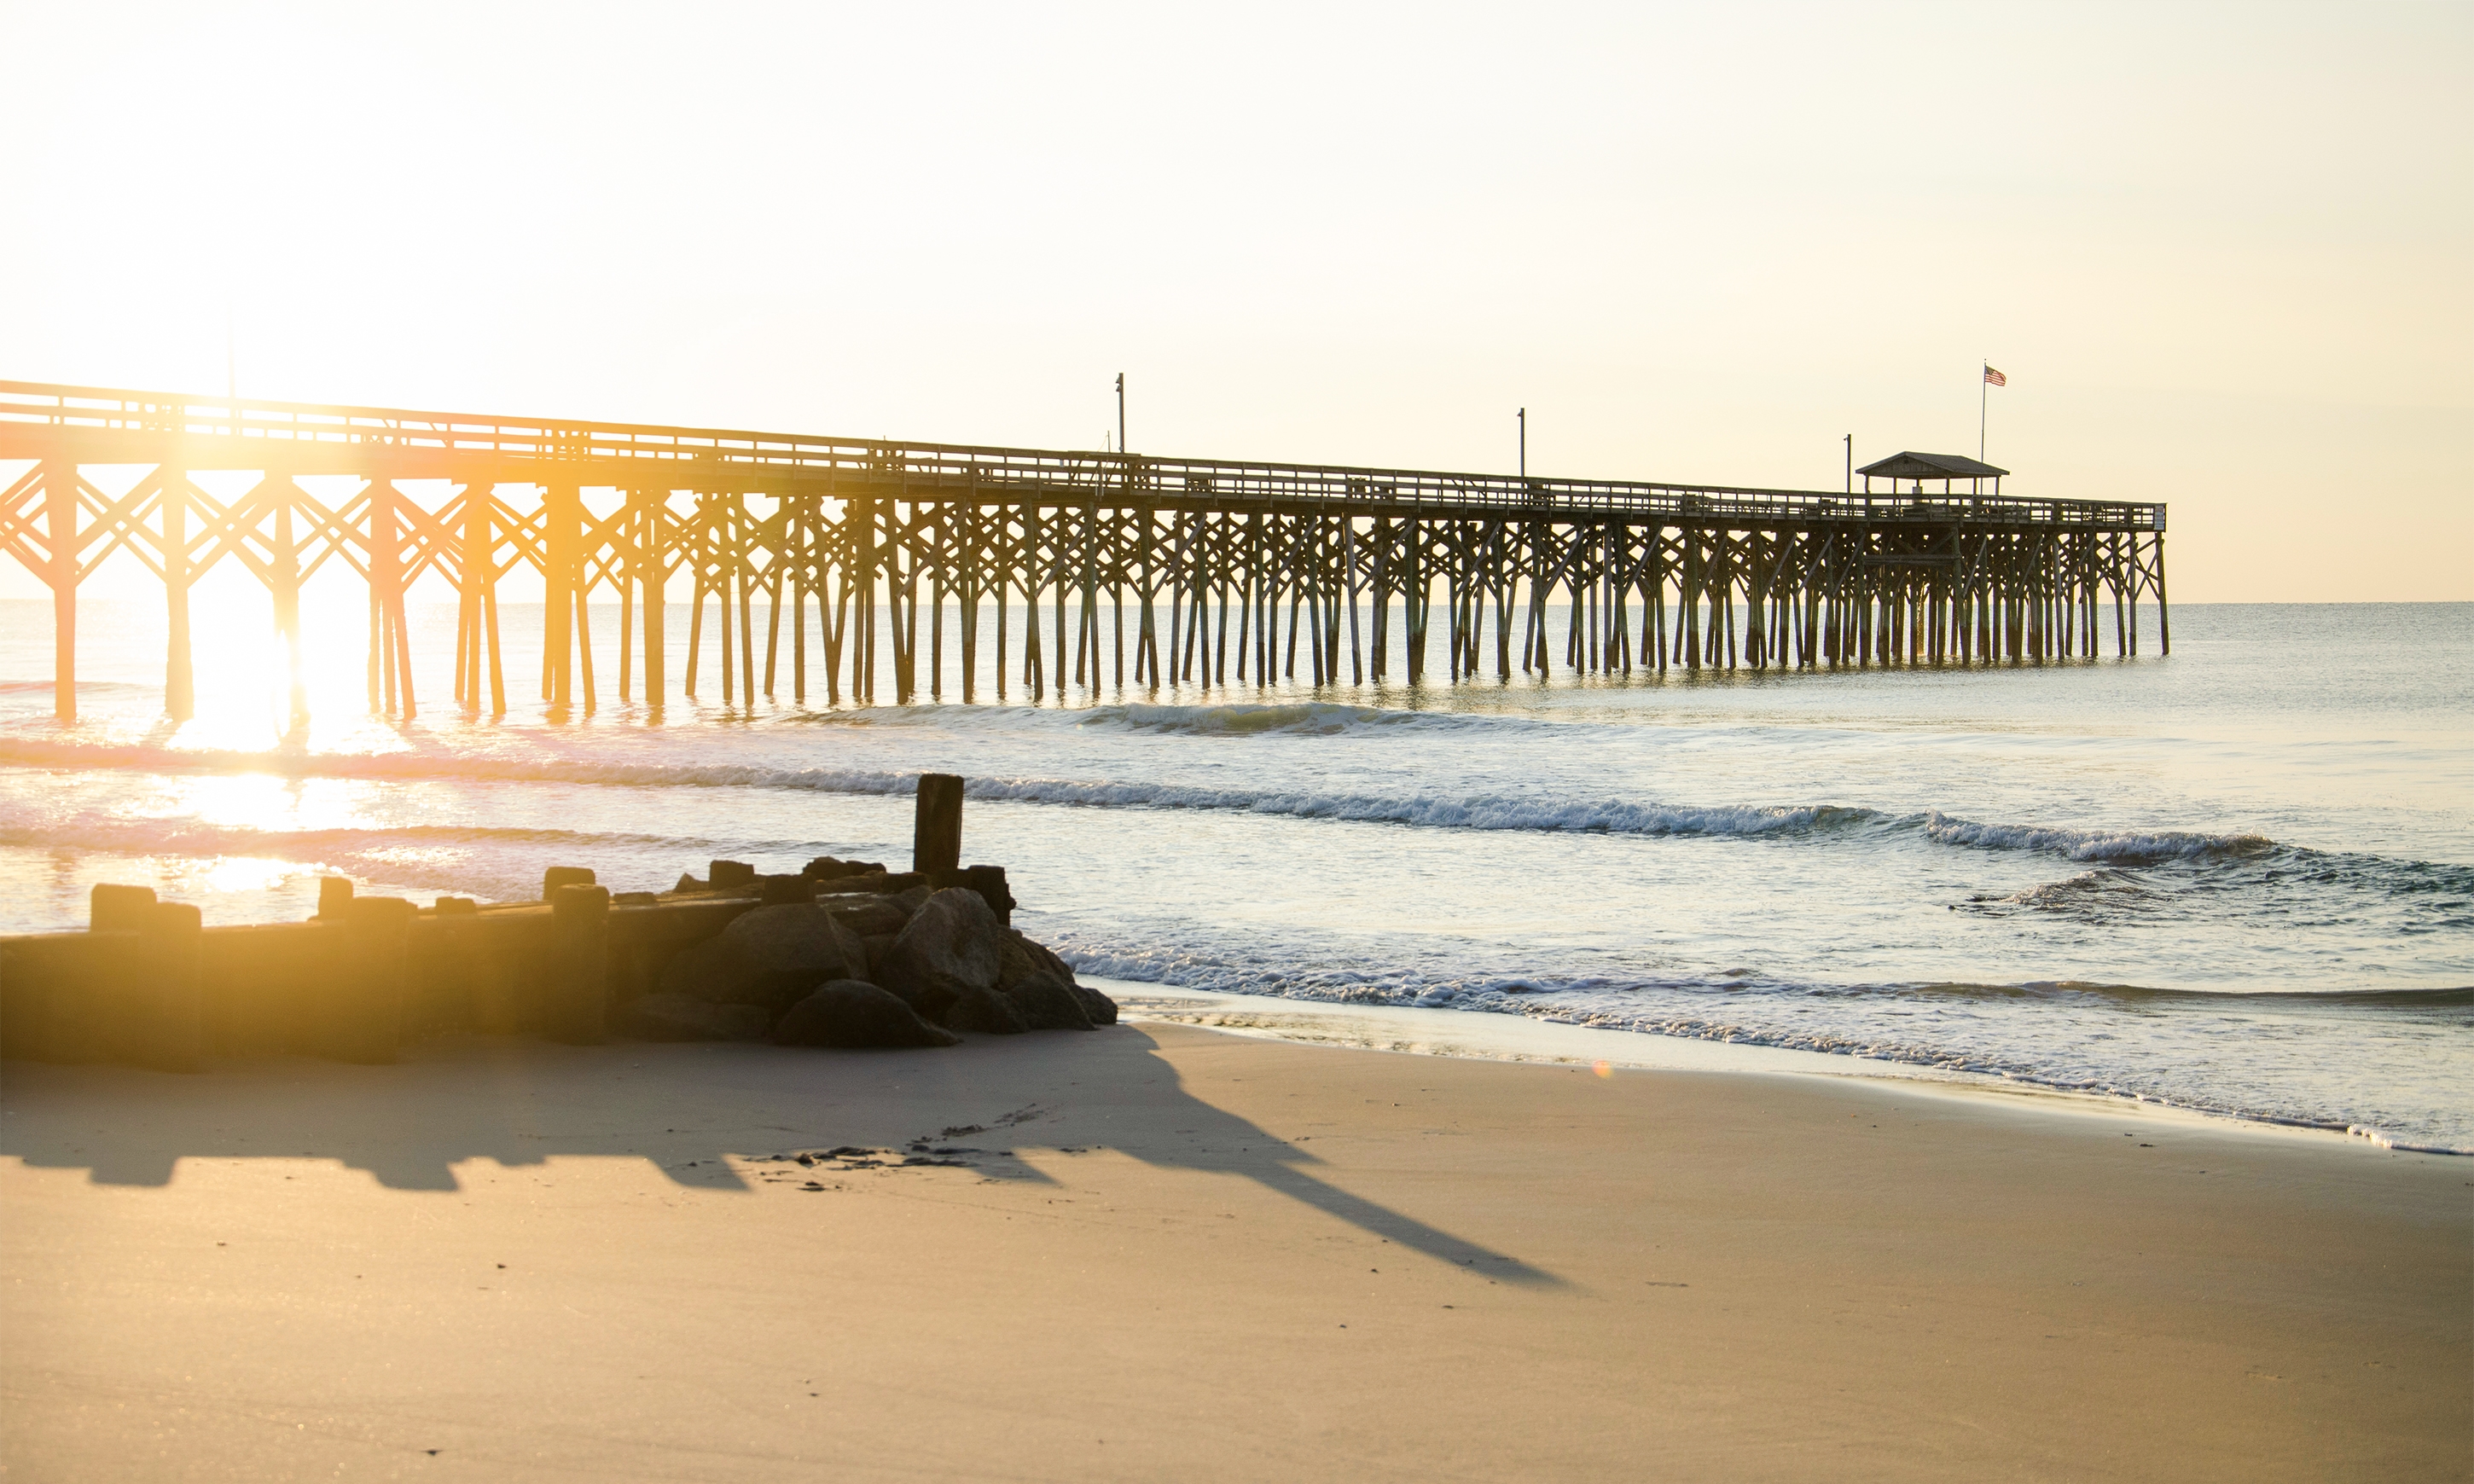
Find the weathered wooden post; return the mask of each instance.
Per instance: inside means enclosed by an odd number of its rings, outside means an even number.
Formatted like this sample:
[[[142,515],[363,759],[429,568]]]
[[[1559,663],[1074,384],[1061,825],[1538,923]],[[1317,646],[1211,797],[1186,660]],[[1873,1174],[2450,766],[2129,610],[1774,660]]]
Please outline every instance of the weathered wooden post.
[[[204,1042],[204,1009],[202,988],[202,913],[194,904],[154,902],[136,925],[135,981],[123,1012],[128,1017],[121,1040],[122,1057],[137,1065],[169,1071],[199,1070]]]
[[[89,933],[132,935],[122,949],[98,957],[95,975],[83,987],[88,1004],[63,1007],[65,1021],[84,1030],[75,1048],[89,1056],[168,1070],[197,1070],[201,1041],[200,947],[201,915],[196,906],[158,902],[152,888],[97,883],[89,896]]]
[[[953,775],[923,774],[918,782],[915,816],[913,871],[922,873],[950,872],[959,868],[964,779]]]
[[[407,937],[417,910],[410,901],[398,898],[354,898],[346,904],[340,920],[344,938],[335,982],[326,987],[325,1003],[312,1031],[317,1051],[332,1059],[364,1064],[392,1063],[396,1058],[404,1014],[408,975]]]
[[[413,1033],[467,1028],[476,1023],[484,947],[477,903],[468,898],[439,897],[427,922],[418,922],[408,937],[406,1030]]]
[[[0,1058],[72,1063],[99,1060],[109,1056],[111,993],[117,982],[128,975],[136,939],[130,933],[56,932],[0,938]]]
[[[90,888],[88,931],[93,932],[140,932],[158,900],[153,888],[100,883]]]
[[[596,1044],[606,1040],[609,966],[609,891],[597,885],[573,883],[558,885],[549,894],[552,919],[544,994],[542,1033],[553,1040],[579,1044]]]

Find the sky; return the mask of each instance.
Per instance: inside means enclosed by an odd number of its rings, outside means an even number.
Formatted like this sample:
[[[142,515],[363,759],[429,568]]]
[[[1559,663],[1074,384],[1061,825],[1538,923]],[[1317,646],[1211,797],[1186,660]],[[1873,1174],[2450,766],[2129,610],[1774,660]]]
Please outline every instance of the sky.
[[[1096,448],[1115,428],[1114,376],[1127,374],[1130,446],[1153,454],[1509,471],[1525,406],[1532,473],[1834,490],[1851,432],[1859,464],[1904,448],[1975,453],[2015,471],[2005,493],[2169,501],[2174,601],[2474,600],[2474,4],[980,7],[66,6],[0,0],[0,136],[11,140],[0,243],[0,377],[296,399],[966,443]],[[0,561],[0,597],[41,594],[31,573]]]

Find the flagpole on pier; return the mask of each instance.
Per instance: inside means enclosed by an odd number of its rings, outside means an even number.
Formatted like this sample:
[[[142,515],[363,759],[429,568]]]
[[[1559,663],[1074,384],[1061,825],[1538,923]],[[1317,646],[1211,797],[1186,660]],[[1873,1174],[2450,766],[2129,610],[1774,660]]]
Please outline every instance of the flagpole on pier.
[[[1980,362],[1979,400],[1979,463],[1983,462],[1986,450],[1985,429],[1986,408],[1989,402],[1989,387],[1998,385],[2006,386],[2006,376],[1999,371],[1990,367],[1989,360]]]

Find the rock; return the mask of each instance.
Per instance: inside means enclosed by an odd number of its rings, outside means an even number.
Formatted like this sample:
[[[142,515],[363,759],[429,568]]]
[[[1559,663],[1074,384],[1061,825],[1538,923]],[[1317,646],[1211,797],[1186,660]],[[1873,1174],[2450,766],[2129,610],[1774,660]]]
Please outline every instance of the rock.
[[[885,956],[895,940],[896,934],[888,933],[868,936],[861,940],[864,947],[867,967],[866,978],[873,982],[878,980]]]
[[[836,922],[833,915],[807,904],[786,903],[757,907],[735,918],[714,941],[723,946],[725,973],[734,958],[739,974],[736,991],[713,997],[763,1005],[779,1014],[825,981],[860,979],[867,968],[861,941]]]
[[[803,874],[818,880],[831,880],[846,876],[885,873],[885,869],[882,863],[852,860],[841,860],[828,855],[812,859],[803,870]]]
[[[837,922],[833,915],[807,903],[778,903],[759,906],[734,917],[716,940],[729,944],[752,968],[764,971],[823,970],[823,978],[854,978],[856,937]]]
[[[1056,953],[1043,945],[1032,942],[1030,946],[1041,959],[1052,973],[1069,984],[1078,981],[1073,969]]]
[[[762,1041],[767,1038],[770,1018],[761,1007],[740,1004],[716,1004],[683,994],[658,993],[640,997],[622,1009],[616,1017],[618,1033],[638,1039],[666,1041]]]
[[[934,892],[913,915],[885,953],[876,973],[878,982],[901,994],[923,1013],[934,1017],[954,999],[973,989],[994,989],[999,977],[1005,930],[980,895],[962,888]]]
[[[1031,1027],[1014,1000],[1005,993],[994,989],[974,989],[954,999],[939,1017],[942,1023],[953,1030],[996,1035],[1022,1034]]]
[[[906,903],[904,897],[882,897],[870,894],[825,895],[816,899],[817,905],[832,913],[842,925],[862,938],[897,935],[915,910],[917,902]]]
[[[753,886],[756,882],[757,874],[752,864],[735,861],[714,860],[709,863],[709,879],[714,889],[730,889]]]
[[[1042,971],[1025,976],[1002,992],[1014,1004],[1026,1025],[1032,1029],[1092,1029],[1094,1024],[1072,988],[1049,973]]]
[[[768,905],[812,903],[815,895],[813,881],[802,875],[768,874],[759,877],[761,901]]]
[[[1118,1009],[1112,998],[1095,989],[1073,982],[1066,986],[1080,1004],[1088,1019],[1094,1027],[1118,1023]]]
[[[672,889],[674,893],[702,893],[708,889],[707,882],[684,872]]]
[[[658,985],[661,993],[685,995],[712,1003],[754,1005],[776,1017],[826,980],[859,978],[865,968],[864,951],[858,939],[835,922],[831,915],[810,905],[781,904],[755,908],[737,917],[716,937],[680,948],[664,969]]]
[[[773,1029],[776,1044],[828,1046],[840,1048],[942,1046],[956,1044],[958,1039],[949,1031],[921,1019],[902,999],[875,986],[852,980],[837,980],[826,983],[789,1008]]]
[[[1053,981],[1070,993],[1080,1010],[1083,1023],[1092,1026],[1115,1024],[1118,1010],[1109,996],[1076,982],[1071,969],[1055,953],[1015,929],[1007,928],[1001,944],[1000,987],[1010,993],[1034,977]]]
[[[1031,974],[1051,971],[1050,965],[1039,946],[1016,929],[1007,929],[1000,945],[999,987],[1007,988]]]

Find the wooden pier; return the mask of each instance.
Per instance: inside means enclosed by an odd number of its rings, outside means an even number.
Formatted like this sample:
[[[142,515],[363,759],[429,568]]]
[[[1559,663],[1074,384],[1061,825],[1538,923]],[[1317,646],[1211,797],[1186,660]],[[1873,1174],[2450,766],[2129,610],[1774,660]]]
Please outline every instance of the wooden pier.
[[[404,597],[416,580],[437,572],[460,597],[452,702],[469,712],[507,709],[497,589],[519,565],[546,582],[542,700],[590,711],[609,678],[620,699],[698,695],[708,611],[716,630],[721,698],[748,705],[785,680],[794,700],[976,699],[984,656],[1000,699],[1085,687],[1428,682],[1552,672],[1805,668],[2046,660],[2137,651],[2136,606],[2152,596],[2166,650],[2163,504],[2010,498],[1900,477],[1888,492],[1825,492],[1160,458],[305,404],[0,380],[0,545],[49,586],[55,602],[57,710],[74,716],[76,590],[100,562],[125,549],[161,579],[169,610],[165,710],[185,719],[195,705],[187,594],[202,574],[229,559],[258,578],[298,663],[302,583],[337,560],[367,583],[370,707],[409,718],[417,708]],[[692,608],[680,690],[672,690],[666,605],[682,571]],[[209,470],[256,474],[248,491],[221,501],[191,477]],[[144,469],[124,494],[107,495],[81,471],[104,465]],[[334,505],[311,497],[299,479],[349,475],[359,487]],[[618,634],[594,635],[588,603],[607,592],[621,606]],[[435,481],[425,501],[400,487]]]

